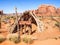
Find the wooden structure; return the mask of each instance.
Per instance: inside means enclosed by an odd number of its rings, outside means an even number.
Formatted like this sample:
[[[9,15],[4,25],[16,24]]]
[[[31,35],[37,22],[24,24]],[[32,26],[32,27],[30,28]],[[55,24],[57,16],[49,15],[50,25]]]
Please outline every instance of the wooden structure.
[[[37,28],[37,29],[33,31],[38,31],[39,32],[43,31],[43,26],[44,26],[42,21],[38,20],[40,19],[33,13],[28,11],[26,12],[24,12],[22,16],[20,18],[18,22],[19,22],[19,26],[20,30],[22,33],[26,33],[27,30],[28,30],[29,35],[30,34],[33,32],[32,28],[32,24],[35,24]],[[18,30],[16,28],[18,27],[15,27],[14,31]],[[30,29],[26,29],[28,27]]]

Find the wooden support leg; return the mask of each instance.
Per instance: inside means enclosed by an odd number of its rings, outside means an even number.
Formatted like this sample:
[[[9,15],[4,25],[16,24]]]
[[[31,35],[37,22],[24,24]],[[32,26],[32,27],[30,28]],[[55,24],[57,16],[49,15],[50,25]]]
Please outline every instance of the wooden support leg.
[[[24,26],[24,35],[26,32],[26,23]]]
[[[28,32],[30,36],[32,32],[32,27],[31,29],[30,26]]]

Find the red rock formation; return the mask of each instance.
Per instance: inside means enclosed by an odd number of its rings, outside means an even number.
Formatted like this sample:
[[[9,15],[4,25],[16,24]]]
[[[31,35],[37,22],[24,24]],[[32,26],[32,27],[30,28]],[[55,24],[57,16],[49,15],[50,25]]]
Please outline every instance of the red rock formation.
[[[41,5],[41,7],[40,5],[36,11],[35,9],[35,14],[38,16],[42,16],[40,15],[45,16],[52,16],[50,15],[55,16],[59,16],[60,12],[60,8],[56,9],[54,6],[48,5]]]
[[[59,16],[60,14],[60,8],[57,8],[57,12]]]
[[[0,10],[0,15],[4,14],[3,13],[3,10]]]
[[[42,5],[38,8],[38,12],[42,14],[42,13],[46,13],[47,11],[47,5]]]

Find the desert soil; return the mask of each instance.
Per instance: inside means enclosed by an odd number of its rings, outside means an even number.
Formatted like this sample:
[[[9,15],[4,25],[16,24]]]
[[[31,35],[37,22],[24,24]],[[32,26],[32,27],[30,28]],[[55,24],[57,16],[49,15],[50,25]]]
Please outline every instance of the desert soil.
[[[60,35],[59,28],[53,25],[54,21],[52,21],[52,23],[47,24],[45,23],[45,26],[48,26],[45,28],[48,28],[44,30],[46,31],[41,32],[37,32],[32,35],[32,36],[37,38],[37,40],[35,40],[32,44],[28,44],[31,45],[60,45],[60,39],[56,39],[58,40],[54,39],[54,38],[59,36]],[[0,45],[29,45],[25,43],[23,42],[21,42],[17,44],[16,44],[8,40],[5,41],[1,43],[0,44]],[[4,28],[2,29],[0,29],[6,31],[7,28],[5,29],[6,26],[8,26],[8,24],[4,25],[6,24],[2,24]],[[8,30],[7,33],[0,33],[3,34],[5,37],[8,33]],[[35,29],[36,25],[35,27],[34,23],[32,26],[35,31]],[[48,20],[43,21],[45,22],[48,21]],[[51,21],[49,21],[49,22],[50,22]],[[54,27],[54,28],[53,29],[53,27]]]

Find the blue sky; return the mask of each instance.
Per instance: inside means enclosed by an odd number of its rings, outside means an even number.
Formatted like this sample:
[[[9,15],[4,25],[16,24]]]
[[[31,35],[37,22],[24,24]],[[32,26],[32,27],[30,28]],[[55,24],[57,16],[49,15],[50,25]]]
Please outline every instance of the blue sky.
[[[37,9],[39,5],[43,4],[47,4],[54,5],[56,7],[60,7],[60,0],[0,0],[0,10],[3,10],[5,14],[6,13],[14,13],[14,7],[17,7],[18,11],[18,12],[22,12],[26,10]]]

